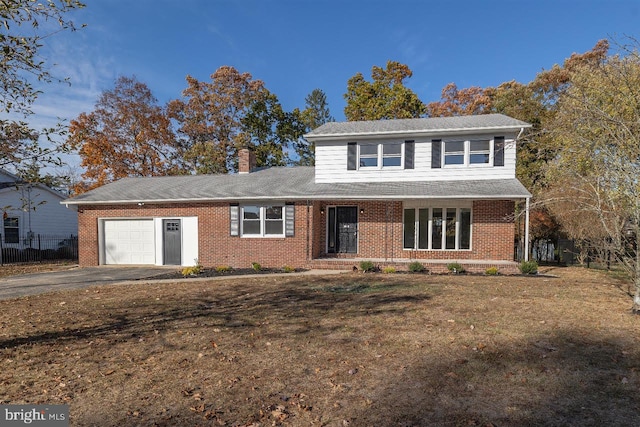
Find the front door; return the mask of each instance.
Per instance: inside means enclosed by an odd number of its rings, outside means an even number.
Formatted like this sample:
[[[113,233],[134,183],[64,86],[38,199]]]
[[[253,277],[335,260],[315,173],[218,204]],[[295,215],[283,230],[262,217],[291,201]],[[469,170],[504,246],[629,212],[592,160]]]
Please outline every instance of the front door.
[[[357,233],[358,229],[357,214],[357,207],[330,207],[328,210],[328,253],[357,253]]]
[[[165,219],[163,222],[164,265],[181,265],[181,221],[178,219]]]

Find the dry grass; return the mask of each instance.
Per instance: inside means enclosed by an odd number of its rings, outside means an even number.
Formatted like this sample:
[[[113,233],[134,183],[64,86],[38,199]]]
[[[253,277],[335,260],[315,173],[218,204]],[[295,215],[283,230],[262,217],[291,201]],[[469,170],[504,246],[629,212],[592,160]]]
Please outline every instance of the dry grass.
[[[32,263],[8,264],[0,266],[0,278],[4,277],[34,273],[40,273],[45,272],[66,270],[77,267],[77,263],[69,261],[60,261],[58,262]]]
[[[351,274],[327,277],[246,278],[223,281],[100,287],[0,302],[0,403],[69,403],[72,425],[216,426],[428,426],[567,426],[640,425],[640,318],[630,314],[631,300],[606,273],[578,268],[553,269],[558,277],[442,276],[395,274]]]

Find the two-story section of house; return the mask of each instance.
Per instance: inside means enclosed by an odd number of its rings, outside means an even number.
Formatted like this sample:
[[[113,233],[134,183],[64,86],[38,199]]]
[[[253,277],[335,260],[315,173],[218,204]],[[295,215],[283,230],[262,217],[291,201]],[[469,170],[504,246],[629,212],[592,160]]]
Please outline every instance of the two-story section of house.
[[[360,260],[403,265],[415,260],[441,266],[452,260],[484,268],[488,265],[514,265],[515,203],[529,200],[530,194],[515,177],[517,138],[530,124],[499,114],[477,116],[327,123],[304,136],[316,146],[316,167],[281,167],[256,170],[254,154],[248,149],[239,150],[239,174],[124,179],[65,201],[78,209],[79,221],[80,261],[82,265],[117,264],[159,264],[192,265],[196,260],[206,266],[248,267],[253,261],[267,267],[350,268]]]

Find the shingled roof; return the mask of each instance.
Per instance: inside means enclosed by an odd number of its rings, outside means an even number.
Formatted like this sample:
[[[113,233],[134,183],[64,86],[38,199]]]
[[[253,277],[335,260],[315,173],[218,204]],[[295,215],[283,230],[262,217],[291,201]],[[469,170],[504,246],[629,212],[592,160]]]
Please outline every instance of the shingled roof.
[[[314,181],[314,167],[275,167],[246,174],[204,175],[137,178],[125,178],[64,201],[68,205],[122,204],[141,203],[173,203],[219,201],[247,201],[270,200],[290,201],[301,200],[401,200],[432,198],[493,199],[518,199],[532,196],[517,179],[437,181],[425,182],[398,182],[342,183],[319,184]]]
[[[306,138],[311,140],[334,139],[342,137],[369,136],[378,136],[398,134],[420,134],[429,135],[443,133],[487,131],[518,131],[523,128],[531,127],[531,124],[500,114],[487,114],[484,115],[426,118],[365,121],[332,122],[326,123],[305,135]]]

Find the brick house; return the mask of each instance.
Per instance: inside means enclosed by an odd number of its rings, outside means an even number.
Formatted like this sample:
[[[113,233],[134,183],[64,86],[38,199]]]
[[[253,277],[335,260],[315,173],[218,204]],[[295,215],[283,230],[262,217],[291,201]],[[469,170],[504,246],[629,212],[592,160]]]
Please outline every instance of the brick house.
[[[196,260],[204,266],[248,267],[253,261],[268,267],[351,268],[361,260],[371,260],[380,265],[393,265],[405,270],[409,262],[419,260],[435,271],[444,269],[447,262],[456,261],[476,270],[496,266],[502,270],[514,271],[515,204],[524,201],[528,209],[530,194],[515,177],[516,138],[530,124],[499,114],[459,117],[327,123],[304,136],[316,146],[316,167],[278,167],[256,170],[254,154],[248,150],[239,150],[239,174],[126,178],[64,201],[78,210],[80,265],[118,264],[193,265]]]

